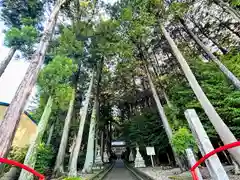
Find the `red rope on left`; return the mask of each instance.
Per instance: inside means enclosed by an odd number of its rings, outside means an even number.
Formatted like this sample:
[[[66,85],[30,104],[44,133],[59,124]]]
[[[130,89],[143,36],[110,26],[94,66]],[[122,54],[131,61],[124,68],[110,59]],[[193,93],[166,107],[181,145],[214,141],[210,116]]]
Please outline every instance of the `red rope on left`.
[[[0,158],[0,162],[3,163],[19,167],[33,174],[38,177],[39,177],[39,180],[45,180],[45,179],[44,175],[43,175],[39,173],[33,169],[27,166],[16,161],[11,160],[4,158]]]

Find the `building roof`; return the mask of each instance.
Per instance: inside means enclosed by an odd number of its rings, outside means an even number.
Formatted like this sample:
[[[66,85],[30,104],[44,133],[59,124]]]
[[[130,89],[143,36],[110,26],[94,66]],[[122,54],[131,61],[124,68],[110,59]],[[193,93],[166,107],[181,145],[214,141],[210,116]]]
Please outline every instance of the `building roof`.
[[[118,147],[122,146],[125,146],[126,144],[126,142],[124,141],[113,141],[111,142],[112,146],[120,146]]]
[[[37,126],[37,123],[30,114],[26,111],[24,111],[24,114],[28,116],[30,120],[31,118],[32,122],[36,124]],[[0,106],[9,106],[10,104],[9,103],[1,102],[0,100]]]

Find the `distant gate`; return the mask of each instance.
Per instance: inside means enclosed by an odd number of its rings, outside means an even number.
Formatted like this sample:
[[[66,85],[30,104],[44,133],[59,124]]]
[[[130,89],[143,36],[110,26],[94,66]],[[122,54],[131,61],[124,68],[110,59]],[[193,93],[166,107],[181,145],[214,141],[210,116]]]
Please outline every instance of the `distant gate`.
[[[126,143],[123,141],[114,141],[111,143],[112,147],[112,150],[119,158],[122,154],[126,149]]]

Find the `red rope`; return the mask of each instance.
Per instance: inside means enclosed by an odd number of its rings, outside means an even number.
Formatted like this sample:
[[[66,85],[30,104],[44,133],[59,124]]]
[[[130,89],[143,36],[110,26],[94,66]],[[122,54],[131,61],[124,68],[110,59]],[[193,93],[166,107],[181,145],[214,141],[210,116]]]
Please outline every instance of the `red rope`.
[[[193,171],[191,171],[192,176],[194,180],[199,180],[198,176],[197,175],[195,170]]]
[[[15,161],[3,158],[0,158],[0,163],[3,163],[19,167],[33,174],[38,177],[39,177],[39,180],[45,180],[45,179],[44,175],[43,175],[39,173],[33,169],[25,165]]]
[[[229,144],[226,145],[218,148],[208,153],[199,160],[190,170],[192,174],[192,176],[194,180],[198,180],[198,178],[195,171],[196,168],[207,159],[217,153],[225,150],[239,146],[240,146],[240,141],[239,141],[237,142],[236,142]]]

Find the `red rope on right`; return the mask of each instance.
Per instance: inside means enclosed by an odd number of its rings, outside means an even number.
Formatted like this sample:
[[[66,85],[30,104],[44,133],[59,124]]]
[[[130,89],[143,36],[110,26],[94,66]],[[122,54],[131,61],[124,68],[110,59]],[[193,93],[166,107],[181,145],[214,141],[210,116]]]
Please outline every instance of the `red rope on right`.
[[[198,178],[195,171],[196,168],[207,159],[217,153],[225,150],[230,149],[235,147],[240,146],[240,141],[232,143],[231,143],[224,146],[218,148],[208,153],[204,156],[190,169],[192,176],[194,180],[198,180]]]
[[[191,172],[193,179],[194,180],[199,180],[198,176],[197,175],[195,170],[193,171],[191,171]]]
[[[33,169],[27,166],[16,161],[11,160],[4,158],[0,158],[0,163],[3,163],[19,167],[33,174],[38,177],[39,177],[39,180],[45,180],[45,179],[44,175],[43,175],[39,173]]]

